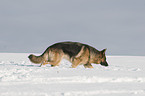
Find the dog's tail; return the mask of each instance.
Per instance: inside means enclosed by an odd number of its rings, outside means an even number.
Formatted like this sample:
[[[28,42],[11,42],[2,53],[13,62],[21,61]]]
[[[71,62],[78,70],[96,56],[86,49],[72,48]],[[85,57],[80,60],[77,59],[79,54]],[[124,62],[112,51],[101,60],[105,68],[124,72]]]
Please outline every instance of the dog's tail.
[[[36,56],[32,54],[27,57],[31,60],[30,61],[36,64],[39,64],[43,62],[43,58],[42,55],[38,56]]]

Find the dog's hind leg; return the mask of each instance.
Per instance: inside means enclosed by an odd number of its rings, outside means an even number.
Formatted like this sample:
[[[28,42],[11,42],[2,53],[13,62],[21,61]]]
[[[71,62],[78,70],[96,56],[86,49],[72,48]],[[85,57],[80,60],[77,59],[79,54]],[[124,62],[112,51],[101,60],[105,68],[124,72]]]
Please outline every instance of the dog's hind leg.
[[[53,68],[55,66],[59,66],[59,64],[61,60],[63,57],[63,55],[62,50],[54,50],[49,52],[49,55],[48,59],[49,57],[48,61],[43,62],[41,65],[42,66],[43,65],[50,64]]]
[[[43,64],[44,65],[48,64],[48,62],[44,62],[42,64],[41,62],[40,68]]]
[[[49,62],[41,63],[40,67],[43,65],[50,64],[52,66],[50,67],[58,66],[61,60],[57,61],[53,61]]]
[[[92,63],[87,63],[89,64],[84,64],[84,67],[87,68],[92,68],[94,67],[90,64]]]
[[[60,63],[63,57],[63,53],[61,54],[56,53],[52,59],[50,60],[52,61],[47,62],[52,66],[50,67],[59,66]]]
[[[61,59],[60,60],[54,61],[49,62],[49,63],[51,66],[52,67],[59,66]]]

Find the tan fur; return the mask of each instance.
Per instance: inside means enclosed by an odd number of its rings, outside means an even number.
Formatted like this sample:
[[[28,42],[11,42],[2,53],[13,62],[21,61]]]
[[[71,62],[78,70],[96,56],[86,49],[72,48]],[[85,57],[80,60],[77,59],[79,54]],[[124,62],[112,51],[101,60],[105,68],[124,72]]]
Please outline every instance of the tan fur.
[[[32,53],[29,57],[30,61],[37,64],[41,64],[40,66],[44,65],[49,64],[53,67],[55,66],[59,66],[60,63],[63,58],[67,59],[68,60],[72,63],[72,68],[76,68],[79,65],[83,64],[85,68],[92,68],[94,67],[90,64],[93,63],[100,64],[102,62],[106,62],[103,60],[106,60],[106,57],[102,57],[105,56],[105,51],[107,50],[99,51],[95,51],[98,53],[93,53],[95,52],[90,50],[93,50],[88,48],[90,47],[82,46],[81,50],[80,51],[77,55],[70,58],[70,56],[69,55],[64,53],[62,49],[52,48],[50,48],[46,49],[46,50],[42,55],[38,56],[32,55]]]
[[[86,64],[88,62],[89,56],[89,51],[87,47],[85,50],[84,49],[82,53],[78,58],[78,56],[74,58],[74,60],[72,62],[72,68],[76,68],[78,65],[82,64]]]

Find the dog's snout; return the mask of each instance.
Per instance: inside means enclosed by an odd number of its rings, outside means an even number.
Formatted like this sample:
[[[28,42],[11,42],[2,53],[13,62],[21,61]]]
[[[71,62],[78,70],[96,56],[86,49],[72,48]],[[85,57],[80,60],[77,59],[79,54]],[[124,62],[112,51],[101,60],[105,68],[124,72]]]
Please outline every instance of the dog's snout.
[[[107,66],[105,67],[109,66],[107,62],[103,62],[99,63],[103,66]]]

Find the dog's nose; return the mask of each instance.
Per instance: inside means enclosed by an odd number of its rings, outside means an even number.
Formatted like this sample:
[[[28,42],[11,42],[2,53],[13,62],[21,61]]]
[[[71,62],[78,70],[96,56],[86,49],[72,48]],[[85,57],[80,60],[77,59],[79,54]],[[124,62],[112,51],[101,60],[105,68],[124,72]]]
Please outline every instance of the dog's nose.
[[[107,62],[103,62],[99,63],[103,66],[107,66],[105,67],[109,66]]]

